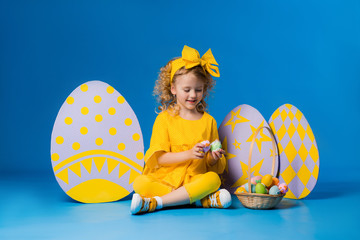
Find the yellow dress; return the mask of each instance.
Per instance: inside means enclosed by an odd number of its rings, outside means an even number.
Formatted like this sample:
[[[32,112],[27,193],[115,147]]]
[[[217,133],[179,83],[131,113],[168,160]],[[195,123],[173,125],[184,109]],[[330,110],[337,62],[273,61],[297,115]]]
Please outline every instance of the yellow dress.
[[[224,171],[226,164],[226,160],[224,156],[213,166],[208,165],[205,158],[203,159],[195,159],[182,163],[169,166],[159,166],[157,160],[159,153],[168,152],[180,152],[188,150],[194,147],[194,145],[208,139],[211,142],[219,138],[218,135],[217,124],[214,118],[205,112],[200,120],[187,120],[182,118],[178,115],[174,116],[167,111],[163,111],[158,115],[154,123],[150,146],[145,155],[145,166],[143,174],[157,179],[163,183],[170,186],[174,189],[176,189],[190,182],[192,178],[199,174],[203,174],[210,171],[220,174]]]

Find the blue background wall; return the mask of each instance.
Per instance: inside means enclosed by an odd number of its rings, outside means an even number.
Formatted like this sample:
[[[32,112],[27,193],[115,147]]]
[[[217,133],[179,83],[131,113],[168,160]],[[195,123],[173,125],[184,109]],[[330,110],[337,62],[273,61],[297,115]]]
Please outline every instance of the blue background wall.
[[[184,44],[196,48],[202,54],[210,47],[220,65],[221,77],[217,79],[216,89],[209,101],[211,113],[220,124],[228,112],[239,104],[248,104],[256,108],[268,119],[276,108],[285,103],[290,103],[296,106],[304,113],[314,132],[319,148],[321,165],[319,179],[333,181],[333,173],[342,175],[346,169],[345,179],[355,178],[360,166],[358,147],[360,130],[356,127],[360,117],[360,1],[222,1],[135,1],[128,2],[114,1],[4,1],[0,2],[0,153],[0,175],[19,176],[28,174],[52,178],[50,154],[50,136],[57,113],[67,96],[79,85],[90,80],[100,80],[108,83],[124,95],[137,115],[142,128],[146,149],[149,145],[156,104],[152,91],[160,67],[173,57],[180,55]]]

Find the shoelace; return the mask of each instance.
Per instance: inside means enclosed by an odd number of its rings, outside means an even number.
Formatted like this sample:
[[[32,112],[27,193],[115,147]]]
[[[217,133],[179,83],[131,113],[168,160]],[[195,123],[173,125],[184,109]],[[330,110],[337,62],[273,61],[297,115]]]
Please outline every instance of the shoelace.
[[[150,198],[144,198],[144,204],[141,210],[141,212],[149,211],[148,210],[149,208]]]
[[[213,207],[217,207],[218,206],[216,197],[216,193],[212,194],[210,197],[209,195],[210,202],[211,200],[210,206]]]

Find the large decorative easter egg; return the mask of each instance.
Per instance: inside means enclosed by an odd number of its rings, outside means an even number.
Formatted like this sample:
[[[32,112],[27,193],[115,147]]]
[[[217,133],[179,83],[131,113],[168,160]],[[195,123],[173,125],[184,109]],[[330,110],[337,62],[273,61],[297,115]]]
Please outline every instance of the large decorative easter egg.
[[[269,124],[275,136],[280,154],[280,182],[285,182],[288,186],[288,191],[285,197],[293,199],[300,199],[305,197],[312,191],[316,184],[319,172],[319,154],[315,138],[308,122],[302,112],[294,106],[289,104],[284,104],[273,113],[269,121]]]
[[[254,108],[248,105],[242,104],[230,111],[224,119],[219,128],[219,137],[226,152],[226,156],[228,163],[223,175],[221,176],[223,186],[232,193],[240,186],[247,182],[248,174],[248,168],[250,167],[252,176],[263,176],[267,174],[271,174],[273,155],[275,154],[272,148],[272,143],[270,134],[266,129],[262,129],[256,138],[253,150],[251,166],[248,165],[249,154],[251,142],[256,131],[259,127],[268,126],[268,124],[260,113]],[[278,171],[278,160],[275,163],[274,175],[276,175]]]
[[[142,173],[144,162],[144,150],[142,134],[136,115],[124,97],[110,85],[100,81],[90,81],[76,88],[67,98],[60,109],[54,124],[51,139],[51,157],[52,167],[57,181],[66,194],[75,200],[86,203],[92,203],[116,201],[125,197],[133,191],[132,183],[136,177]]]

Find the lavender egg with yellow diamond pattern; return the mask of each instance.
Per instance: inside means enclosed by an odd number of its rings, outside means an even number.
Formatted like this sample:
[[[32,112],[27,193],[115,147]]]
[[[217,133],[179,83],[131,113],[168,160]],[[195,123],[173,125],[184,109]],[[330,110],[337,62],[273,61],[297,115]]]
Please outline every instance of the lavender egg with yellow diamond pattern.
[[[288,186],[288,191],[285,198],[298,199],[306,197],[314,188],[318,179],[320,162],[318,149],[314,134],[307,120],[302,112],[294,106],[290,104],[284,104],[277,109],[272,115],[269,121],[269,124],[275,136],[280,156],[280,174],[279,178],[280,182],[285,182]]]
[[[144,150],[142,134],[138,120],[133,110],[124,97],[109,84],[99,81],[89,81],[76,88],[66,99],[59,111],[54,124],[51,139],[51,160],[53,172],[58,183],[64,192],[73,199],[80,202],[89,203],[109,202],[119,200],[130,194],[133,190],[132,184],[135,178],[142,173],[144,162]]]

